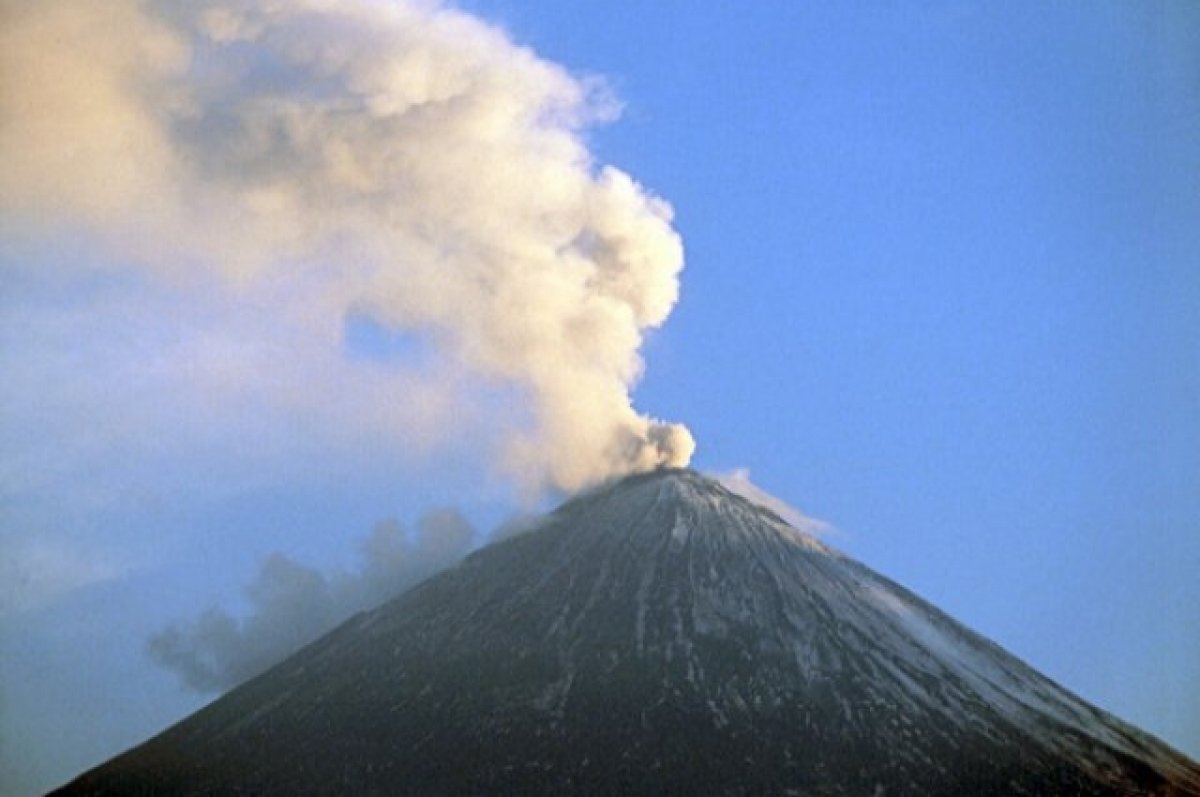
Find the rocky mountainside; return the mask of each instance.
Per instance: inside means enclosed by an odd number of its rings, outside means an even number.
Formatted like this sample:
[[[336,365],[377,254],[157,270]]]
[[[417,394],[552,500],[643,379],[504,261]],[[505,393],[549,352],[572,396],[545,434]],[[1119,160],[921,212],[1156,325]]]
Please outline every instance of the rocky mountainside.
[[[781,518],[691,471],[666,471],[627,479],[573,499],[529,533],[478,550],[460,566],[349,622],[169,730],[75,780],[61,794],[610,794],[985,795],[1200,795],[1200,767],[1157,740],[1089,705],[903,588],[786,524]]]

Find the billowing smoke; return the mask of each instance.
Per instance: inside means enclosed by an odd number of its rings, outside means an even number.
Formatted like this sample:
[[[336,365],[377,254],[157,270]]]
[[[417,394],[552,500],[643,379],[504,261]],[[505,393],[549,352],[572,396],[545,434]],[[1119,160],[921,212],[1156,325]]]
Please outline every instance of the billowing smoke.
[[[360,424],[371,421],[397,437],[450,435],[454,419],[438,413],[447,392],[479,391],[502,431],[489,444],[501,470],[527,489],[550,484],[570,490],[613,475],[688,463],[694,444],[685,427],[654,421],[631,408],[630,390],[640,377],[643,334],[664,322],[676,300],[683,252],[668,206],[615,168],[594,163],[583,139],[590,126],[613,119],[618,106],[600,81],[578,78],[511,42],[500,30],[433,0],[0,0],[0,231],[15,248],[39,240],[84,240],[165,308],[175,306],[237,332],[238,347],[203,349],[187,367],[183,389],[217,391],[251,381],[273,407],[291,407],[320,396]],[[345,326],[348,317],[367,318],[393,336],[414,341],[447,367],[390,363],[404,378],[379,374],[380,364],[345,364]],[[79,283],[87,266],[65,257],[39,263]],[[322,379],[308,379],[297,362],[311,362]],[[120,291],[120,274],[105,273],[100,276]],[[421,405],[411,412],[390,411],[388,405]],[[207,628],[219,637],[220,617]]]
[[[155,662],[177,673],[184,685],[198,692],[223,692],[266,669],[360,610],[372,608],[429,576],[456,563],[468,552],[475,536],[470,524],[454,510],[441,510],[424,516],[411,536],[394,519],[379,523],[361,545],[362,566],[354,573],[339,572],[327,575],[277,552],[265,560],[255,581],[245,589],[252,613],[241,619],[214,605],[192,621],[170,626],[151,636],[146,647]]]

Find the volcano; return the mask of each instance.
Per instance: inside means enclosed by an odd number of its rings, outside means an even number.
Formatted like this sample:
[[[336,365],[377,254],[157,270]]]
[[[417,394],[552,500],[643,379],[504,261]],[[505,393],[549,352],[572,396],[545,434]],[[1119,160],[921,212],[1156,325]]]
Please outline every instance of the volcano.
[[[525,534],[490,545],[396,599],[360,615],[161,734],[80,777],[59,794],[389,794],[1200,795],[1200,766],[1156,740],[1080,699],[904,588],[792,527],[774,513],[689,470],[638,475],[574,498]]]

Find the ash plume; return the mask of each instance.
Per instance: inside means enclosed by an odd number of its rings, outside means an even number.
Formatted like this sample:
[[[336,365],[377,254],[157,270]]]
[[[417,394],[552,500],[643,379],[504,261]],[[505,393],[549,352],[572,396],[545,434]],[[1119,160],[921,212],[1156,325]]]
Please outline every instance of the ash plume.
[[[197,392],[237,402],[250,390],[258,412],[307,407],[326,425],[349,424],[357,435],[423,438],[431,446],[455,435],[456,412],[437,408],[470,405],[472,396],[502,394],[487,410],[489,458],[521,487],[573,489],[622,473],[686,464],[695,445],[686,428],[637,413],[629,396],[644,367],[639,352],[645,332],[664,323],[676,300],[683,253],[669,206],[619,170],[595,162],[584,143],[588,128],[616,117],[617,103],[598,80],[579,78],[514,44],[503,32],[435,0],[326,0],[0,0],[0,230],[15,247],[75,234],[104,252],[104,270],[67,257],[37,264],[68,283],[103,280],[120,292],[123,276],[137,286],[130,299],[166,318],[181,303],[221,345],[196,353],[171,349],[129,380],[165,399]],[[353,315],[420,342],[442,366],[348,362],[342,350],[345,321]],[[84,328],[126,317],[122,308]]]
[[[361,564],[357,571],[325,574],[276,551],[263,562],[256,579],[244,589],[252,611],[240,618],[218,606],[209,607],[193,620],[166,626],[147,640],[147,652],[157,664],[176,673],[184,686],[201,693],[223,692],[265,670],[357,612],[372,608],[429,576],[456,563],[469,551],[475,536],[473,528],[459,512],[449,509],[433,511],[420,519],[414,534],[409,534],[394,518],[380,522],[360,544]]]

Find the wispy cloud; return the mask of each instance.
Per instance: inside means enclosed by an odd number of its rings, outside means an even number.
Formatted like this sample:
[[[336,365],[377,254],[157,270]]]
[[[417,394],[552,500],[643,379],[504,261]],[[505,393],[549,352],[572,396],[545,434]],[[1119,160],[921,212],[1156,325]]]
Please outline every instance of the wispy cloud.
[[[127,563],[120,563],[73,545],[40,537],[6,540],[4,553],[0,555],[0,618],[36,609],[83,587],[119,578],[129,572],[132,567]]]
[[[240,618],[217,606],[210,607],[193,620],[168,626],[151,636],[146,647],[154,662],[175,672],[185,686],[200,692],[221,692],[261,672],[357,612],[379,604],[429,576],[459,561],[472,546],[476,535],[467,521],[455,510],[440,510],[423,516],[411,534],[395,520],[381,521],[360,545],[361,565],[355,572],[324,573],[276,552],[263,561],[257,578],[245,588],[252,612]]]
[[[769,493],[751,481],[749,468],[739,468],[728,472],[714,475],[716,479],[729,490],[752,502],[769,509],[796,529],[815,536],[828,535],[834,528],[824,521],[810,517],[785,501]]]

